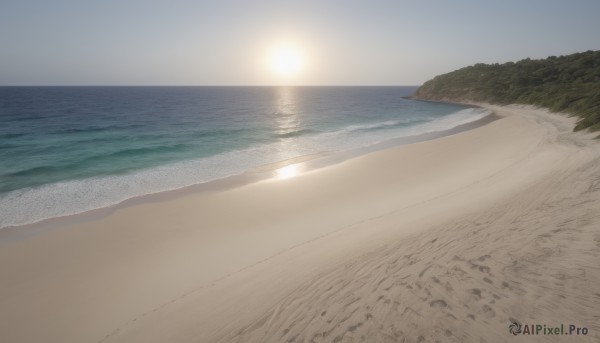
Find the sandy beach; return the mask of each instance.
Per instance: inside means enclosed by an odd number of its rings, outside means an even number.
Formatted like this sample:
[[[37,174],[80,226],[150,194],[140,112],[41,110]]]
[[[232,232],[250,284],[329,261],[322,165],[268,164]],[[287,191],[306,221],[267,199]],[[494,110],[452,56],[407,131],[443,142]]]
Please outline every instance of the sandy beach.
[[[427,342],[506,342],[515,339],[509,332],[510,321],[555,326],[572,324],[589,329],[587,336],[529,336],[526,341],[596,341],[600,340],[600,146],[594,135],[571,132],[576,119],[529,107],[484,105],[501,118],[478,128],[437,139],[382,150],[288,178],[266,180],[231,189],[188,193],[175,197],[121,207],[97,218],[66,221],[62,225],[18,239],[7,239],[8,233],[0,232],[0,342],[7,342]]]

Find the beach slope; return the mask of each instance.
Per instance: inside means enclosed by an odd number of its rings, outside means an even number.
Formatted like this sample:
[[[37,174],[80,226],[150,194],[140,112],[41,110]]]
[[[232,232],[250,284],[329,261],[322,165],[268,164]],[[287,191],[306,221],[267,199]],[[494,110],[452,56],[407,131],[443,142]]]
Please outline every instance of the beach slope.
[[[382,150],[290,178],[269,180],[223,191],[189,192],[122,207],[98,218],[65,221],[64,225],[21,239],[3,240],[0,249],[0,342],[398,342],[504,342],[512,339],[508,327],[511,321],[552,326],[571,324],[587,328],[589,341],[600,338],[600,295],[597,290],[600,276],[600,148],[596,140],[572,131],[575,120],[529,107],[487,106],[501,118],[479,128],[428,141]],[[573,337],[537,337],[541,341],[559,341]]]

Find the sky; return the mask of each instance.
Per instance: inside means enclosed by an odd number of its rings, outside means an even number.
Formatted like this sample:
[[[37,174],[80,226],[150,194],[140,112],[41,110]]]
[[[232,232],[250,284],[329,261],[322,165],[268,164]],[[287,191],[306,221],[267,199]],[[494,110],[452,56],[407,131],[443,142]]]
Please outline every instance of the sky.
[[[306,85],[418,85],[439,74],[477,63],[499,63],[600,49],[600,1],[596,0],[487,0],[335,1],[319,0],[277,1],[97,0],[1,0],[0,5],[0,85],[276,85],[283,84]],[[283,45],[292,51],[297,63],[293,72],[285,73],[272,60]]]

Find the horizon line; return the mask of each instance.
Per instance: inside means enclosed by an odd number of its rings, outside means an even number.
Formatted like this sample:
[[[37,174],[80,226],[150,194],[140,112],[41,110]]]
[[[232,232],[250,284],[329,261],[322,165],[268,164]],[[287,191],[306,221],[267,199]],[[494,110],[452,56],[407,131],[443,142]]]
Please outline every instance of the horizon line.
[[[324,85],[310,85],[308,84],[302,85],[237,85],[233,84],[229,85],[212,85],[208,84],[204,85],[186,85],[182,84],[180,85],[176,84],[162,85],[158,84],[154,85],[143,85],[133,84],[129,85],[93,84],[84,84],[80,85],[58,84],[54,85],[46,84],[30,84],[25,85],[0,85],[0,87],[417,87],[423,84],[395,84],[391,85],[385,84],[360,84],[342,85],[338,84]]]

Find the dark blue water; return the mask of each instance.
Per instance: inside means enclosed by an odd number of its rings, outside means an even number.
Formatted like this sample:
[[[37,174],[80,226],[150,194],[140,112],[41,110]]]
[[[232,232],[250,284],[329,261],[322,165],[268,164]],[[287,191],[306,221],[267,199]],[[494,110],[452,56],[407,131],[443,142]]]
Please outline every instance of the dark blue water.
[[[402,99],[414,91],[416,87],[0,87],[0,227],[23,224],[111,205],[132,197],[191,185],[245,172],[263,165],[309,154],[339,152],[363,147],[391,139],[447,129],[484,117],[483,111],[454,105],[429,103]]]

